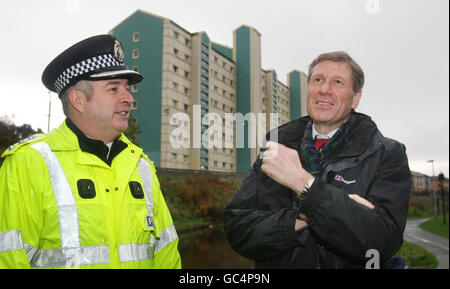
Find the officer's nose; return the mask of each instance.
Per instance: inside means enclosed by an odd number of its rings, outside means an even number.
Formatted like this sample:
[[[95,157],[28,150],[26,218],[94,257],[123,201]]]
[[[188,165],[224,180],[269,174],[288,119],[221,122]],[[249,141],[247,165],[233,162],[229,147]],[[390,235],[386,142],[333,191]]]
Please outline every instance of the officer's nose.
[[[134,98],[133,97],[130,93],[128,89],[128,85],[126,90],[125,88],[125,90],[123,94],[122,102],[125,103],[129,104],[132,108],[134,102]]]

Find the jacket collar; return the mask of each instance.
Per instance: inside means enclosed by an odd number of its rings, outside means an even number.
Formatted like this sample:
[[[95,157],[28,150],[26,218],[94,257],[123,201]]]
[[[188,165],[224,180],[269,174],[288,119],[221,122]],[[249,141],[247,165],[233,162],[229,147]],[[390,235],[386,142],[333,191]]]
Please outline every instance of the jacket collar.
[[[336,155],[337,158],[341,158],[355,156],[362,154],[366,150],[370,143],[373,135],[377,130],[377,126],[368,115],[356,112],[353,109],[351,113],[356,117],[356,120],[354,126],[351,132],[351,140],[342,146],[342,150]],[[300,151],[300,146],[305,130],[306,126],[311,119],[308,115],[294,120],[284,125],[279,128],[279,141],[285,145]]]
[[[132,143],[122,134],[113,142],[109,156],[107,158],[108,148],[102,141],[90,139],[77,127],[67,118],[58,128],[53,130],[48,134],[49,144],[53,151],[71,151],[80,150],[97,156],[107,164],[110,166],[115,156],[116,156]]]

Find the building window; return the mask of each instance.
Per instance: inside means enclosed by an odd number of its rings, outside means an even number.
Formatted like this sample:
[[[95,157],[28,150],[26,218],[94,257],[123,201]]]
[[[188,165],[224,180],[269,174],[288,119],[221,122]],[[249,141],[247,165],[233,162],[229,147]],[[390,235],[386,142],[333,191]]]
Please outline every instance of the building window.
[[[178,71],[178,67],[175,65],[173,65],[173,71],[176,73]]]
[[[177,31],[173,31],[173,35],[175,39],[178,39],[179,33]]]
[[[184,88],[184,94],[187,95],[189,94],[189,89],[188,88]]]
[[[132,52],[132,59],[138,59],[140,55],[139,49],[133,49]]]
[[[189,72],[185,71],[184,74],[185,78],[189,78]]]
[[[135,85],[131,85],[131,93],[137,93],[139,91],[138,84],[133,84]]]
[[[137,66],[133,66],[132,69],[133,70],[137,72],[139,72],[139,66],[135,65]]]
[[[177,106],[178,101],[174,100],[172,100],[172,106],[176,108]]]
[[[134,32],[133,34],[132,41],[135,42],[139,42],[140,40],[140,33],[138,32]]]
[[[177,56],[178,56],[178,49],[174,48],[173,49],[173,53]]]
[[[189,46],[190,44],[190,40],[186,38],[185,41],[186,46]]]
[[[183,160],[185,163],[188,162],[189,158],[188,155],[183,155]]]
[[[177,157],[177,154],[175,153],[171,153],[171,159],[172,161],[176,161]]]
[[[131,104],[131,110],[137,110],[138,108],[138,102],[135,98]]]
[[[178,84],[174,82],[172,84],[172,88],[176,90],[177,90],[178,86]]]
[[[179,120],[175,117],[172,116],[170,119],[170,125],[174,126],[178,126]],[[171,136],[174,137],[176,138],[176,136]]]

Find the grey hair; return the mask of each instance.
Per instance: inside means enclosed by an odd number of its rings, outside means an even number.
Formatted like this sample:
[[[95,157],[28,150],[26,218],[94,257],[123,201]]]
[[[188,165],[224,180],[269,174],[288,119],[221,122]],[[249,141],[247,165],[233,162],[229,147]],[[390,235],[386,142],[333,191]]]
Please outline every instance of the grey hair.
[[[92,94],[92,85],[90,81],[84,80],[80,80],[74,85],[70,87],[62,94],[60,98],[62,103],[63,113],[64,111],[65,116],[69,116],[70,112],[71,104],[69,99],[69,95],[70,91],[74,90],[78,90],[85,94],[87,98],[87,100],[89,100]]]

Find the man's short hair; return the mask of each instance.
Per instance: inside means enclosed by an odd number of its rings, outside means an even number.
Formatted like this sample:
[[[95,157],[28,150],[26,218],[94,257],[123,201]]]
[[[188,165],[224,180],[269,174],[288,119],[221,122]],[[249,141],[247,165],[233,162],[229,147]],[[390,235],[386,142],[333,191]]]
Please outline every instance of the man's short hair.
[[[352,71],[352,85],[354,93],[359,92],[362,88],[364,84],[364,73],[360,66],[344,51],[337,51],[331,52],[321,54],[310,64],[309,68],[307,81],[309,82],[312,75],[312,71],[315,66],[319,63],[323,61],[327,61],[347,63],[350,67]]]
[[[82,92],[86,95],[87,99],[88,100],[89,100],[92,94],[92,85],[90,81],[84,80],[80,80],[82,81],[79,81],[74,85],[70,87],[61,95],[61,99],[63,110],[65,116],[69,116],[71,104],[70,105],[69,95],[70,91],[74,90],[78,90]]]

